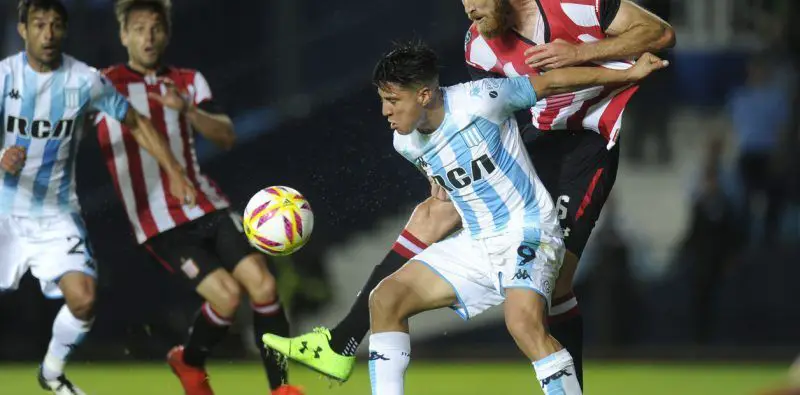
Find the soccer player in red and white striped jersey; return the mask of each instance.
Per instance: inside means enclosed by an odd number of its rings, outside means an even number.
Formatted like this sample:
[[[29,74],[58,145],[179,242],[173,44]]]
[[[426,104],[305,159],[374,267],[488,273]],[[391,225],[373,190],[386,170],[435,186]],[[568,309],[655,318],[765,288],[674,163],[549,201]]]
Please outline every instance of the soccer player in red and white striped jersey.
[[[171,67],[161,62],[170,36],[170,19],[171,5],[169,0],[117,0],[116,9],[122,43],[128,49],[129,61],[104,70],[105,75],[135,108],[150,118],[158,131],[163,134],[197,191],[196,205],[188,206],[166,194],[166,176],[155,164],[155,160],[136,146],[128,129],[103,113],[97,118],[98,136],[105,160],[138,241],[170,272],[179,273],[194,285],[196,290],[206,301],[200,309],[186,343],[170,350],[168,361],[188,395],[213,395],[205,368],[205,360],[215,345],[225,336],[240,302],[240,294],[246,291],[252,304],[257,345],[273,392],[285,395],[300,394],[300,390],[286,384],[286,367],[264,350],[259,339],[261,333],[277,331],[288,333],[289,324],[277,298],[275,279],[268,271],[265,257],[250,246],[243,232],[240,216],[230,210],[228,200],[210,179],[200,171],[194,144],[194,133],[199,133],[222,149],[231,149],[235,138],[232,121],[214,105],[211,89],[202,74],[196,70]]]

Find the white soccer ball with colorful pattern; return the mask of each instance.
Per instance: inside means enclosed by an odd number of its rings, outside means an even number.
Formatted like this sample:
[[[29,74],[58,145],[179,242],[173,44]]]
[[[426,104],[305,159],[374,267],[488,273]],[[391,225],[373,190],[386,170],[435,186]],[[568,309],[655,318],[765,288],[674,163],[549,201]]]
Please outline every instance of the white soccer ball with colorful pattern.
[[[308,241],[313,229],[314,216],[309,203],[297,190],[283,186],[274,186],[259,190],[249,201],[243,214],[244,229],[249,242],[257,249],[269,255],[280,256],[292,254],[303,246]]]

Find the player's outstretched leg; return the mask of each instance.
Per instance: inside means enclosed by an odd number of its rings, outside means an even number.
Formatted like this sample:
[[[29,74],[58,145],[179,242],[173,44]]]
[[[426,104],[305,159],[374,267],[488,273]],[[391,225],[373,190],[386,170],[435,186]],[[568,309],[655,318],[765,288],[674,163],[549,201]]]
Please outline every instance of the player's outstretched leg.
[[[275,279],[268,269],[265,255],[257,253],[249,254],[239,262],[234,269],[233,276],[243,287],[249,295],[253,312],[253,320],[256,346],[260,351],[262,361],[272,393],[276,395],[302,395],[302,391],[296,387],[289,385],[286,365],[282,363],[276,354],[270,353],[261,340],[261,335],[268,332],[287,337],[289,333],[289,322],[278,298]]]
[[[358,347],[368,332],[370,324],[369,301],[370,292],[385,278],[393,273],[414,256],[424,250],[430,244],[443,238],[460,224],[460,217],[451,203],[430,198],[417,206],[405,228],[381,263],[374,268],[367,281],[357,296],[349,312],[339,324],[331,330],[323,327],[317,328],[312,332],[293,338],[287,338],[272,334],[266,334],[263,338],[265,345],[288,357],[329,377],[344,382],[350,377],[355,360],[354,356]],[[314,354],[307,350],[318,350]]]
[[[53,324],[53,335],[48,347],[47,353],[39,370],[38,378],[40,386],[44,389],[58,395],[82,395],[86,394],[69,381],[64,374],[64,367],[70,355],[80,344],[92,326],[93,320],[93,307],[95,295],[95,279],[87,274],[78,271],[66,273],[62,276],[58,284],[64,296],[66,302],[57,315]]]
[[[404,376],[410,361],[410,341],[408,319],[415,314],[426,311],[454,305],[457,301],[455,291],[451,285],[424,263],[412,260],[395,273],[383,280],[371,294],[370,299],[371,327],[372,333],[369,338],[369,369],[373,395],[404,395]]]
[[[240,287],[234,278],[224,269],[216,269],[204,278],[195,289],[205,300],[197,314],[188,339],[185,345],[176,347],[171,350],[166,358],[173,371],[180,380],[187,395],[209,395],[213,394],[205,367],[206,359],[213,349],[226,335],[240,301]]]
[[[569,352],[565,349],[547,332],[544,320],[547,302],[545,298],[532,289],[524,288],[507,288],[504,308],[505,318],[508,330],[519,347],[532,362],[537,377],[545,394],[579,395],[583,393],[578,382],[572,357]]]

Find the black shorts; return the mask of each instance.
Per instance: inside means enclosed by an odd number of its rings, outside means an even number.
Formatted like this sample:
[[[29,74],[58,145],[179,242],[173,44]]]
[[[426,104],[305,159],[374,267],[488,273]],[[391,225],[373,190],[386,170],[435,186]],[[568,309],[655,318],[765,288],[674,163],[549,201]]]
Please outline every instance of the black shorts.
[[[163,265],[171,272],[181,274],[196,286],[210,273],[219,268],[223,268],[231,272],[243,258],[257,251],[249,243],[244,235],[240,216],[229,210],[219,210],[155,236],[148,240],[144,244],[147,250]]]
[[[566,249],[580,258],[604,204],[615,182],[619,161],[619,144],[608,150],[606,140],[597,133],[590,131],[551,131],[538,134],[535,139],[525,144],[536,169],[537,173],[553,199],[558,211],[558,216],[564,235]]]

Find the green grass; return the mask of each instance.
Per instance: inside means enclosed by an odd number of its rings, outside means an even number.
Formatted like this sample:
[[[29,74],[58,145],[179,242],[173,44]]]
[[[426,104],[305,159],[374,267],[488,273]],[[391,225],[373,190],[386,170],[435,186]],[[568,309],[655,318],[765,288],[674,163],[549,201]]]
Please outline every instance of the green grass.
[[[786,376],[786,367],[777,365],[743,364],[739,365],[615,363],[596,362],[587,366],[587,394],[602,394],[683,395],[688,394],[719,395],[753,394],[758,390],[781,383]],[[412,362],[406,381],[406,395],[480,395],[539,394],[531,367],[523,363],[440,363]],[[183,394],[182,390],[166,365],[130,364],[86,364],[76,363],[69,367],[68,372],[71,378],[91,395],[138,395]],[[268,394],[265,379],[258,364],[212,362],[209,367],[213,386],[218,395]],[[369,379],[366,364],[358,365],[352,379],[346,385],[331,384],[314,373],[295,366],[291,371],[293,382],[304,387],[307,394],[353,395],[370,394]],[[9,395],[44,394],[38,388],[35,378],[36,367],[31,365],[0,365],[0,394]]]

